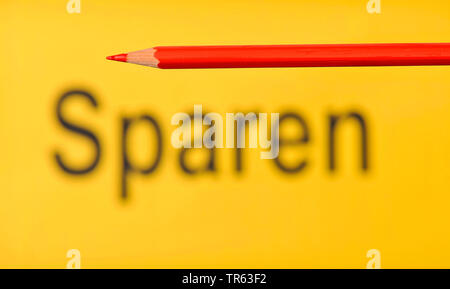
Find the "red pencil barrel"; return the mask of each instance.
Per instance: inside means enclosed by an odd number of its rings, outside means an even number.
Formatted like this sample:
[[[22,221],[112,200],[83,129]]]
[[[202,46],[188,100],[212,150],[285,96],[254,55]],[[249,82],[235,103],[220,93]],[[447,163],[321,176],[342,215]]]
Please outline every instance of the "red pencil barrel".
[[[415,44],[356,44],[298,45],[286,45],[217,46],[167,46],[155,47],[155,57],[160,61],[157,67],[166,69],[193,68],[246,68],[269,67],[331,67],[354,66],[395,66],[450,65],[450,43],[417,43]]]

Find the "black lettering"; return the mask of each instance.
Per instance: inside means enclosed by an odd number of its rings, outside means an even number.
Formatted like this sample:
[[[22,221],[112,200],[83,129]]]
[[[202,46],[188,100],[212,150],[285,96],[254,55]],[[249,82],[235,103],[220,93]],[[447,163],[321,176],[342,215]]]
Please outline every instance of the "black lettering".
[[[162,152],[162,136],[161,129],[158,123],[152,116],[146,115],[141,115],[140,117],[134,118],[122,118],[122,133],[121,137],[122,151],[122,160],[121,183],[121,196],[123,200],[127,199],[128,195],[128,175],[133,172],[138,173],[145,175],[152,173],[156,170],[161,160]],[[132,164],[129,160],[128,155],[127,138],[129,133],[129,130],[133,123],[140,122],[138,121],[143,121],[147,122],[150,126],[154,128],[157,138],[157,145],[156,156],[154,160],[149,163],[148,167],[142,168],[138,168]]]
[[[247,136],[249,133],[250,125],[250,121],[246,120],[243,126],[235,125],[234,138],[234,145],[236,154],[235,155],[235,162],[236,168],[235,166],[236,172],[237,174],[241,174],[243,170],[243,148],[238,148],[237,146],[237,142],[238,136],[245,132],[244,139],[245,144],[246,142],[246,148],[247,146],[248,140]],[[259,113],[257,109],[255,113],[255,115],[257,120],[259,120]],[[245,112],[247,113],[243,113],[245,117],[249,112]],[[237,121],[235,121],[236,125]]]
[[[308,143],[310,139],[309,130],[306,121],[299,115],[293,112],[288,112],[281,115],[279,121],[280,136],[279,139],[279,147],[280,149],[278,157],[274,159],[276,166],[284,172],[291,174],[297,173],[303,170],[307,165],[307,160],[300,161],[297,165],[293,166],[288,166],[281,160],[282,146],[299,146],[304,145]],[[293,120],[297,122],[301,128],[301,131],[296,139],[291,139],[287,140],[282,138],[281,133],[281,129],[282,123],[287,120]]]
[[[62,95],[60,99],[58,100],[56,108],[56,112],[57,118],[60,124],[66,129],[74,133],[85,137],[91,141],[94,147],[95,151],[95,155],[92,161],[88,162],[84,167],[80,168],[76,168],[67,164],[59,152],[55,152],[54,156],[58,165],[65,172],[69,174],[76,175],[83,175],[87,174],[92,171],[96,168],[100,160],[101,154],[101,149],[99,141],[95,134],[91,131],[87,129],[73,123],[67,120],[64,116],[62,110],[64,102],[70,98],[75,97],[81,97],[89,101],[89,102],[94,108],[98,108],[98,103],[96,99],[88,92],[80,90],[71,90]]]
[[[356,121],[359,125],[360,129],[361,141],[361,167],[363,171],[367,171],[369,167],[368,158],[368,138],[367,125],[365,120],[363,116],[356,112],[351,112],[345,115],[329,115],[329,147],[328,145],[329,152],[329,170],[333,172],[336,168],[336,133],[337,125],[341,120],[348,119],[352,119]]]
[[[215,172],[216,170],[216,164],[215,159],[216,161],[215,152],[215,148],[207,149],[209,148],[201,148],[202,151],[203,150],[208,150],[209,154],[209,159],[205,165],[204,167],[196,168],[191,167],[193,166],[189,166],[186,160],[187,153],[193,150],[199,150],[200,148],[181,148],[179,156],[179,163],[181,168],[186,174],[193,175],[197,174],[201,172]],[[191,121],[192,125],[194,125],[193,121],[194,115],[190,114]],[[215,139],[215,135],[213,135],[212,137],[213,141]],[[207,116],[202,116],[202,120],[203,119]],[[203,130],[202,132],[202,138],[203,136]]]

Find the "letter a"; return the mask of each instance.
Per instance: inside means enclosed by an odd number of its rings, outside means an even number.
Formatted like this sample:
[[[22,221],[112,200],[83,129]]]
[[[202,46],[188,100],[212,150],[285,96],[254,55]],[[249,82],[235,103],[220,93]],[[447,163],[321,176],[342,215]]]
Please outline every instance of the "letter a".
[[[381,256],[380,251],[375,249],[372,249],[368,251],[366,255],[367,258],[371,258],[368,262],[366,266],[366,269],[380,269],[381,267]]]
[[[79,250],[75,249],[72,249],[67,252],[67,258],[73,258],[69,260],[66,266],[67,269],[80,269],[81,267],[81,255]]]
[[[367,4],[367,10],[369,14],[375,14],[373,13],[380,14],[381,12],[381,0],[369,0]]]
[[[69,14],[78,13],[78,14],[81,13],[81,0],[69,0],[66,7],[67,11]]]

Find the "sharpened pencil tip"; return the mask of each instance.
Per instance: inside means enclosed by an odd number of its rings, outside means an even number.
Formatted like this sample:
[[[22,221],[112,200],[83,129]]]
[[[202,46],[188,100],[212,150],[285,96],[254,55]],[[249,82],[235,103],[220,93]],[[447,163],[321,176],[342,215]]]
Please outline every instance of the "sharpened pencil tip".
[[[123,62],[127,62],[127,54],[117,54],[119,55],[115,55],[106,57],[107,60],[110,60]]]

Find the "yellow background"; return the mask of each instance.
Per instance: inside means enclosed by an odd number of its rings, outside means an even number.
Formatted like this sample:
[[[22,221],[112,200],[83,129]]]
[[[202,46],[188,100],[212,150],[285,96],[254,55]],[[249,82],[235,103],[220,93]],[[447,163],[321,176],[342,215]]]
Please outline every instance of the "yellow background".
[[[143,1],[81,0],[81,14],[67,14],[65,0],[2,0],[0,6],[0,214],[0,267],[66,268],[68,249],[78,249],[81,253],[81,268],[122,267],[161,268],[366,268],[368,249],[379,249],[383,268],[421,268],[450,267],[450,87],[448,67],[343,68],[191,70],[161,70],[106,61],[104,56],[161,45],[348,43],[383,42],[450,42],[450,1],[382,0],[382,14],[372,16],[366,12],[366,0],[314,0]],[[292,160],[307,158],[308,168],[296,175],[286,175],[276,168],[273,161],[260,159],[258,150],[245,151],[243,172],[239,175],[234,172],[234,152],[228,149],[218,150],[218,172],[193,176],[183,174],[178,164],[178,152],[170,146],[170,118],[175,112],[190,112],[195,104],[202,104],[204,109],[221,113],[257,110],[270,113],[293,110],[306,119],[311,135],[311,143],[294,150]],[[121,117],[138,115],[146,111],[156,117],[163,131],[163,156],[158,170],[150,176],[130,175],[130,199],[122,203],[119,189],[121,158],[120,149]],[[58,149],[70,163],[83,164],[92,157],[92,147],[86,140],[63,129],[56,119],[55,105],[62,93],[73,88],[87,89],[100,101],[97,111],[82,101],[71,105],[67,115],[95,131],[101,142],[103,156],[95,171],[83,178],[64,174],[54,160],[53,153]],[[339,131],[338,169],[332,175],[327,168],[327,134],[329,113],[343,113],[352,109],[362,112],[368,122],[370,169],[362,174],[359,166],[359,135],[352,125],[344,125]],[[152,135],[136,127],[133,131],[134,142],[130,150],[136,162],[144,163],[152,153]]]

